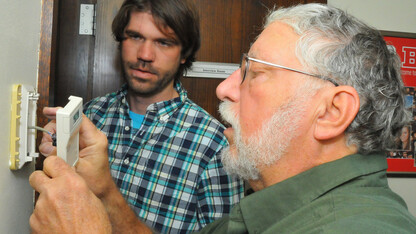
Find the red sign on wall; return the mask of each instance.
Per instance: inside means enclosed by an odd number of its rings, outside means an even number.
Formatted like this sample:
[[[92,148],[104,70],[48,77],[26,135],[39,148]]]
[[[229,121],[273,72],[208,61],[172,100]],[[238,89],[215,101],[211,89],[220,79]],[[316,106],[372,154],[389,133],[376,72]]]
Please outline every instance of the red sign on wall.
[[[405,86],[409,86],[416,87],[416,38],[407,38],[399,37],[385,36],[384,38],[387,43],[395,47],[396,51],[400,57],[402,64],[402,76]]]
[[[401,60],[401,70],[403,82],[406,87],[406,102],[410,102],[407,104],[411,109],[415,120],[416,112],[415,108],[416,104],[416,34],[408,34],[389,32],[383,33],[385,41],[390,45],[394,47]],[[387,154],[388,168],[387,172],[394,173],[416,173],[416,166],[415,162],[416,152],[416,121],[412,121],[406,128],[410,131],[409,140],[411,145],[408,145],[407,149],[401,148],[393,149]]]

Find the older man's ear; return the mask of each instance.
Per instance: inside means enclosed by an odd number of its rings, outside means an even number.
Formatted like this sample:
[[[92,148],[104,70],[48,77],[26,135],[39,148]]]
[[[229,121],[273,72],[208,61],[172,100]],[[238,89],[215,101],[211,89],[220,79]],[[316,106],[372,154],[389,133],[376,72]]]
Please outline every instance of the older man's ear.
[[[322,102],[318,105],[318,109],[315,121],[314,136],[316,140],[321,141],[330,140],[338,137],[344,133],[346,129],[354,119],[358,112],[360,105],[359,97],[357,92],[352,86],[340,86],[326,90],[322,98]]]

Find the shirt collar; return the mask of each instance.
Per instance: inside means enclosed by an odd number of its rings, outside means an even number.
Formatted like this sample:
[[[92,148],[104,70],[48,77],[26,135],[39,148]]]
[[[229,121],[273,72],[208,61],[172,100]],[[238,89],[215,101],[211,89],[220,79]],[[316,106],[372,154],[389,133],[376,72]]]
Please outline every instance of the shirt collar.
[[[159,115],[165,115],[170,113],[182,106],[183,104],[187,99],[187,92],[182,85],[180,81],[175,81],[174,86],[175,90],[179,93],[179,97],[175,98],[165,101],[154,103],[148,106],[147,111],[148,112],[158,112]],[[126,107],[125,111],[128,113],[129,107],[127,100],[127,93],[128,87],[127,83],[124,83],[118,92],[117,95],[120,100],[121,100],[122,105]]]
[[[385,157],[381,154],[363,155],[355,154],[344,157],[338,160],[323,164],[269,187],[254,193],[240,201],[240,207],[248,232],[253,232],[258,231],[262,232],[267,228],[299,208],[318,198],[336,187],[344,183],[360,176],[386,170],[387,164]],[[262,216],[262,219],[257,218]],[[274,214],[268,216],[267,214]]]

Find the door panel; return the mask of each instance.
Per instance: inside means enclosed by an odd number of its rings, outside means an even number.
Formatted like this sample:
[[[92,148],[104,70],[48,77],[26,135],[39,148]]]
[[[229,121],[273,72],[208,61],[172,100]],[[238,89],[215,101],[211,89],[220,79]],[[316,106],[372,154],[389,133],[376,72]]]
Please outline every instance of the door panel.
[[[58,106],[64,106],[68,101],[68,97],[71,95],[81,96],[85,99],[91,99],[91,93],[90,77],[92,77],[91,71],[93,67],[93,55],[95,39],[94,36],[78,35],[79,29],[79,20],[80,4],[92,4],[95,2],[91,0],[60,0],[59,3],[58,34],[57,51],[56,70],[54,95],[55,97],[54,104]]]
[[[123,1],[124,0],[99,0],[97,3],[97,20],[96,37],[93,74],[91,88],[91,98],[103,95],[107,93],[116,91],[123,83],[121,66],[117,44],[113,38],[111,28],[112,21],[119,9]]]

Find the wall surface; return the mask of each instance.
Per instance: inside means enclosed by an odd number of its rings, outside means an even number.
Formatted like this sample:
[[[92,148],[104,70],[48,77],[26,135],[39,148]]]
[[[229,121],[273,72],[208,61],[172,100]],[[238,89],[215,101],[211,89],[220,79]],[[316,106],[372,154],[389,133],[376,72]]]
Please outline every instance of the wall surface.
[[[0,108],[3,112],[0,116],[0,205],[0,233],[17,234],[30,233],[29,222],[29,218],[33,210],[33,191],[28,182],[28,178],[34,167],[33,163],[25,166],[22,170],[16,171],[9,170],[9,157],[10,109],[12,84],[25,84],[36,87],[37,75],[40,24],[41,0],[24,0],[20,1],[12,0],[0,0],[0,77]]]
[[[400,1],[387,0],[327,0],[328,5],[334,6],[342,9],[362,20],[368,24],[380,30],[416,33],[416,0],[398,0]]]
[[[368,24],[380,30],[401,32],[416,33],[416,0],[402,0],[398,1],[386,0],[337,0],[328,0],[328,5],[334,6],[345,10],[352,15],[364,21]],[[403,197],[405,200],[411,213],[416,216],[416,178],[389,178],[389,183],[392,189]]]

